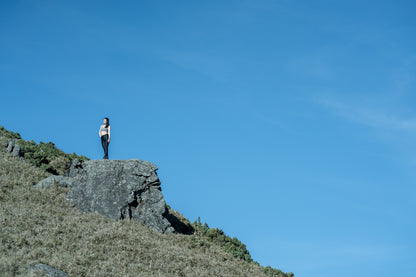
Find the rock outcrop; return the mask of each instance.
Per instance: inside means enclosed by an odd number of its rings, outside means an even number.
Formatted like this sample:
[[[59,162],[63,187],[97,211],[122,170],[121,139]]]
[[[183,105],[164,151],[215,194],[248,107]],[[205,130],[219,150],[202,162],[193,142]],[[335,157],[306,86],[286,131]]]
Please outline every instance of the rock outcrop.
[[[39,182],[36,187],[47,187],[54,184],[66,187],[71,187],[67,197],[76,207],[83,211],[97,213],[113,219],[131,219],[141,221],[157,232],[166,233],[171,233],[175,231],[168,220],[168,212],[164,198],[161,192],[161,184],[156,172],[159,168],[150,162],[134,159],[130,160],[91,160],[80,163],[77,159],[73,162],[67,177],[59,176],[51,176]]]
[[[12,154],[12,156],[16,157],[20,157],[21,155],[21,149],[20,145],[17,144],[15,139],[9,139],[7,143],[7,151]]]

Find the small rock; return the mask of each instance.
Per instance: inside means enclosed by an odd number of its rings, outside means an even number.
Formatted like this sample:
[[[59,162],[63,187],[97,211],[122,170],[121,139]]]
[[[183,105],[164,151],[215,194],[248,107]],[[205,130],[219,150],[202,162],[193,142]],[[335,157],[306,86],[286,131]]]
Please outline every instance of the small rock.
[[[72,178],[68,177],[60,176],[52,175],[54,176],[50,176],[42,180],[37,184],[33,187],[40,188],[47,188],[51,187],[56,184],[57,186],[66,187],[71,187],[73,180],[72,182]]]
[[[51,267],[45,264],[37,264],[29,267],[29,270],[39,270],[44,272],[47,276],[56,277],[68,277],[70,276],[66,273],[62,271]]]

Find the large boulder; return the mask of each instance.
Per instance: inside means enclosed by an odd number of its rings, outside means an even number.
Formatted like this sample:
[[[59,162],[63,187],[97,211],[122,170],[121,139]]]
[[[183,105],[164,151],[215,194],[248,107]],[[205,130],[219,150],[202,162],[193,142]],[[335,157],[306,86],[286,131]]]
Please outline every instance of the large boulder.
[[[42,187],[47,187],[55,184],[60,186],[71,187],[67,197],[77,207],[82,211],[98,213],[113,219],[132,219],[141,221],[157,232],[166,233],[173,233],[174,229],[168,220],[168,212],[164,198],[161,192],[161,184],[156,172],[159,168],[150,162],[134,159],[130,160],[91,160],[82,162],[75,160],[67,177],[59,177],[55,176],[44,179],[35,186]]]

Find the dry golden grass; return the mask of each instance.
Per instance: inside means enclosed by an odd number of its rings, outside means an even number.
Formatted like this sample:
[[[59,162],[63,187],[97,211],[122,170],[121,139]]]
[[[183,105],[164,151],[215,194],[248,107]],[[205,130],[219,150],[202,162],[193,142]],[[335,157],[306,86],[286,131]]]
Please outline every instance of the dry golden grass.
[[[235,258],[214,244],[195,244],[194,235],[160,234],[154,232],[139,222],[133,221],[114,221],[99,215],[82,212],[73,207],[65,198],[67,189],[56,187],[49,189],[36,189],[32,186],[50,174],[8,154],[3,146],[6,139],[0,136],[0,276],[43,276],[42,273],[28,270],[29,265],[44,263],[66,272],[71,276],[265,276],[262,267],[255,263],[249,263]]]

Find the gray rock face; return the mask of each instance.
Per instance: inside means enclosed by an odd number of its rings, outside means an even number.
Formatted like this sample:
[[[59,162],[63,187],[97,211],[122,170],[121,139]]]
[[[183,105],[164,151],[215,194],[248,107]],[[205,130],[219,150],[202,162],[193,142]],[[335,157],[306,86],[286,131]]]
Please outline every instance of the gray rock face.
[[[21,155],[21,149],[20,145],[17,144],[14,139],[9,139],[7,145],[7,151],[12,154],[12,156],[16,157],[20,157]]]
[[[157,232],[166,233],[171,233],[175,231],[167,219],[168,215],[165,201],[161,191],[160,182],[156,172],[158,167],[150,162],[139,160],[94,160],[86,161],[82,163],[76,159],[71,166],[70,172],[67,177],[59,176],[52,176],[43,180],[36,185],[38,187],[46,187],[56,184],[60,186],[71,187],[67,197],[74,203],[76,207],[83,211],[97,213],[113,219],[132,219],[141,221]]]
[[[15,145],[15,140],[11,139],[8,140],[7,148],[7,152],[10,152],[8,153],[12,152]]]
[[[70,276],[66,273],[62,271],[51,267],[45,264],[37,264],[33,266],[30,266],[29,269],[32,270],[37,270],[41,271],[47,275],[47,276],[56,277],[68,277]]]
[[[15,145],[13,149],[12,154],[14,157],[20,157],[21,155],[21,149],[20,145],[16,144]]]

